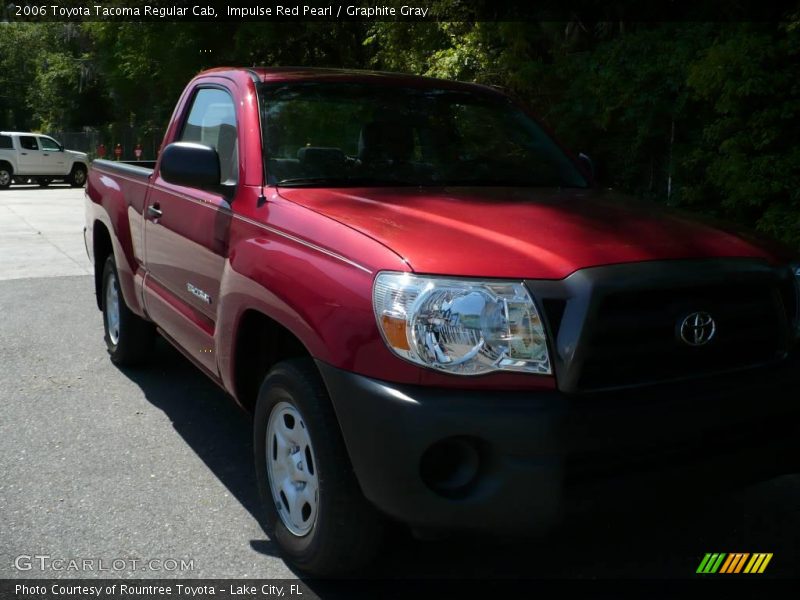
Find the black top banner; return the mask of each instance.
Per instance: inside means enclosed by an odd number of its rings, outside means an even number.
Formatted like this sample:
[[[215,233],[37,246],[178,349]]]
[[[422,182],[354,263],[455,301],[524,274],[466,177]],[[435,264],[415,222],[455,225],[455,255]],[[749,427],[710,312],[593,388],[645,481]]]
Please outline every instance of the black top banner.
[[[246,4],[213,0],[183,0],[142,2],[107,0],[48,0],[30,1],[26,0],[0,4],[0,22],[70,22],[93,21],[142,22],[325,21],[528,21],[613,22],[720,21],[771,21],[800,19],[800,1],[712,0],[699,1],[675,0],[659,0],[644,2],[640,0],[537,0],[526,2],[514,2],[507,0],[346,0],[342,2],[331,0],[300,0],[264,1]]]

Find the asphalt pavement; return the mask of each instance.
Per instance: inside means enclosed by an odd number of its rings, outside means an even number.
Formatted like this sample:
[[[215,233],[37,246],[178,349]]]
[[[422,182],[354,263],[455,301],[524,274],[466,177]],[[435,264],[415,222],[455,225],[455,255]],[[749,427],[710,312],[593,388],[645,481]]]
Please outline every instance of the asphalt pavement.
[[[95,304],[90,264],[83,249],[83,191],[55,185],[48,189],[17,187],[0,192],[0,578],[104,577],[295,578],[259,525],[259,509],[251,461],[250,421],[226,396],[162,339],[148,368],[122,370],[110,364],[104,347],[101,315]],[[466,537],[422,543],[399,531],[391,536],[385,552],[364,576],[376,577],[691,578],[705,552],[770,552],[775,554],[764,577],[797,577],[800,572],[800,476],[795,474],[715,497],[701,497],[689,506],[610,510],[576,520],[544,539],[510,543]],[[94,570],[53,570],[53,560],[94,559]],[[48,555],[46,569],[34,558]]]

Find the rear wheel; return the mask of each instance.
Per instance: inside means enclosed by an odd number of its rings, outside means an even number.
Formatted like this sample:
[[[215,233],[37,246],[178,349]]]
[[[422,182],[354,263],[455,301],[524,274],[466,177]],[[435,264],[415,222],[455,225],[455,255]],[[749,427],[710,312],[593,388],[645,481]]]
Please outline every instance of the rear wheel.
[[[155,337],[155,331],[153,325],[134,314],[126,305],[120,289],[118,275],[113,255],[109,255],[103,269],[102,306],[106,344],[112,362],[121,366],[140,364],[149,356]]]
[[[328,394],[313,362],[309,359],[282,361],[269,372],[260,389],[254,420],[254,441],[256,476],[264,508],[265,528],[270,538],[277,542],[288,561],[303,571],[317,575],[333,575],[351,572],[367,564],[379,548],[383,532],[383,519],[364,497],[354,475]]]
[[[69,177],[69,182],[72,187],[83,187],[86,182],[87,171],[85,166],[81,164],[76,164],[73,168]]]
[[[6,164],[0,164],[0,189],[4,189],[8,188],[11,184],[13,176],[13,172],[10,166]]]

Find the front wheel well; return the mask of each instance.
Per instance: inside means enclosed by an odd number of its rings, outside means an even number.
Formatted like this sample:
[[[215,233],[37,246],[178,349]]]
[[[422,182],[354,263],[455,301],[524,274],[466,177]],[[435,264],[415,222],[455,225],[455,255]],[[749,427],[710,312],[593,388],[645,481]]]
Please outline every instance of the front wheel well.
[[[272,366],[283,360],[311,356],[305,345],[292,332],[276,321],[256,310],[248,310],[242,316],[238,326],[233,358],[234,362],[234,385],[236,396],[240,404],[250,413],[254,411],[260,386]]]
[[[0,160],[0,166],[5,166],[9,169],[12,174],[14,173],[14,169],[12,164],[9,162],[4,160]]]

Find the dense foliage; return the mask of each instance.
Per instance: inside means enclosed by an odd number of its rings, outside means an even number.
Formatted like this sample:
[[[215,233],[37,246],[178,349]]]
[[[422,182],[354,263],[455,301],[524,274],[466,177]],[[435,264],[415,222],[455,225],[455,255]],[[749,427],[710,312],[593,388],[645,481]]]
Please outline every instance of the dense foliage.
[[[203,68],[222,64],[299,65],[387,69],[500,85],[531,106],[569,147],[593,156],[601,183],[652,199],[739,221],[800,247],[800,14],[789,15],[784,22],[760,23],[723,22],[709,23],[537,23],[453,22],[431,23],[179,23],[0,24],[0,129],[76,130],[85,127],[134,126],[161,131],[187,78]]]

